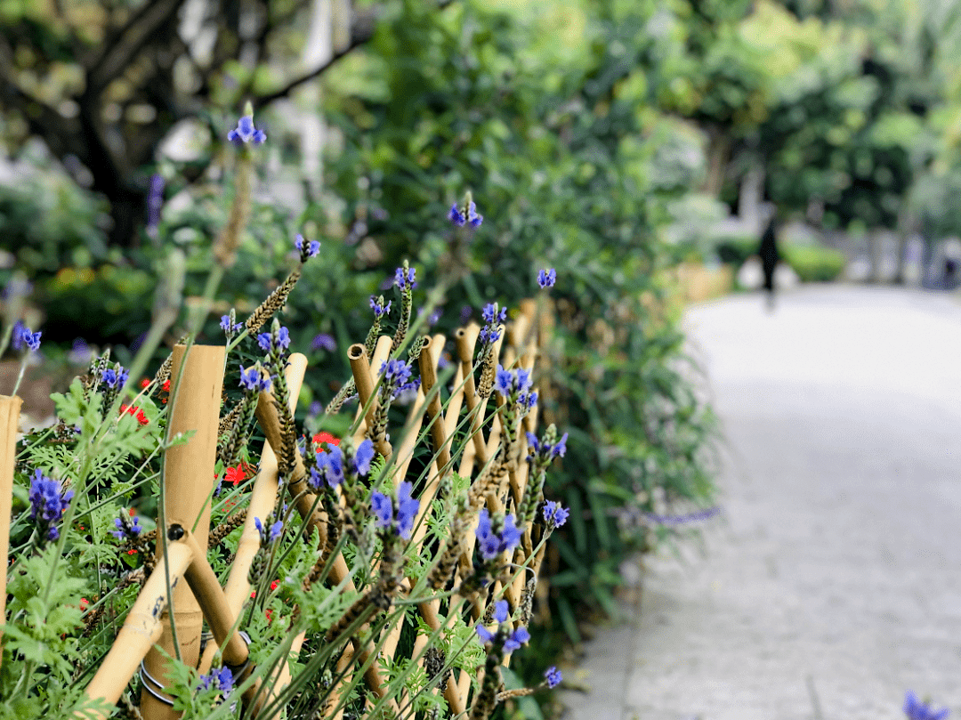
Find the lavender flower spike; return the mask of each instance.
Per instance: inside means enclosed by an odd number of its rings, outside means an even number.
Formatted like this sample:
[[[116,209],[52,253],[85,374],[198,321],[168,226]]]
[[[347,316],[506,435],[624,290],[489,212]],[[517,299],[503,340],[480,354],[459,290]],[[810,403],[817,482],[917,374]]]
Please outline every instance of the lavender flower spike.
[[[55,524],[60,522],[67,507],[74,495],[73,490],[62,491],[60,483],[43,475],[42,471],[38,469],[34,473],[29,493],[29,500],[31,504],[31,519],[37,521],[40,530],[45,531],[46,539],[56,541],[59,537],[59,531]]]
[[[922,702],[912,690],[907,690],[903,710],[909,720],[942,720],[947,717],[949,713],[949,709],[945,708],[936,712],[929,704]]]
[[[544,289],[549,288],[554,286],[556,282],[556,271],[553,267],[549,269],[543,269],[539,271],[537,281],[540,288]]]
[[[562,673],[554,666],[552,666],[545,671],[544,675],[548,688],[554,689],[562,682],[563,678]]]
[[[240,118],[236,127],[229,132],[227,137],[229,141],[239,147],[249,143],[258,144],[265,142],[266,138],[266,134],[261,130],[254,128],[253,119],[252,107],[248,104],[245,115]]]

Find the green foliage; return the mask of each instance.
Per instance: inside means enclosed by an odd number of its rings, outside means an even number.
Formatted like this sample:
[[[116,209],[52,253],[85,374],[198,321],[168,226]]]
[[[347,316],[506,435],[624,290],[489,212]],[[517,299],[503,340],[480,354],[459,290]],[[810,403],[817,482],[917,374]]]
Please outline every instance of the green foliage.
[[[838,278],[844,270],[846,263],[846,257],[842,252],[829,248],[819,246],[805,245],[783,244],[781,250],[784,259],[797,274],[800,279],[805,282],[829,282]]]

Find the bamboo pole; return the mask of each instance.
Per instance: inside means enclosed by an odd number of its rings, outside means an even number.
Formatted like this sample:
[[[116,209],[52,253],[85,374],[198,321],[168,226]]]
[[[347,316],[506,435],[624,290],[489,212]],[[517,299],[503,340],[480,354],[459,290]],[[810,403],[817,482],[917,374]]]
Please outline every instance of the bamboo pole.
[[[374,394],[375,382],[380,367],[389,357],[391,338],[387,335],[379,337],[372,358],[368,359],[364,344],[353,344],[348,350],[348,359],[358,393],[359,400],[358,413],[367,405],[367,410],[363,422],[358,425],[355,441],[360,442],[373,426],[378,407],[378,401],[376,397],[371,401]],[[390,443],[383,437],[370,437],[377,451],[386,458],[390,457],[393,451]]]
[[[6,580],[8,561],[10,524],[12,511],[12,497],[16,452],[16,438],[18,430],[20,411],[22,400],[16,396],[0,396],[0,558],[3,564],[0,570],[0,624],[5,624]],[[0,647],[0,660],[2,660],[2,647]]]
[[[167,581],[168,575],[172,586],[177,586],[191,560],[191,550],[184,542],[170,541],[167,545],[167,554],[159,559],[156,567],[148,579],[127,616],[111,648],[94,677],[86,688],[86,694],[93,699],[102,699],[111,704],[115,704],[138,668],[141,661],[163,634],[165,628],[160,616],[166,609],[169,600]],[[98,714],[93,716],[104,720],[108,714]],[[86,718],[91,717],[85,713],[76,716]]]
[[[443,473],[450,462],[450,453],[447,442],[446,426],[442,415],[440,394],[438,391],[428,403],[427,408],[427,413],[431,421],[430,431],[437,459],[436,464],[438,473]],[[423,347],[418,359],[421,376],[421,382],[425,395],[429,395],[437,381],[436,360],[431,348],[435,346],[439,348],[443,348],[443,336],[436,336],[442,339],[439,343],[433,338],[429,338]]]
[[[240,613],[252,590],[247,576],[255,555],[260,546],[260,534],[255,525],[255,518],[264,519],[274,508],[278,491],[278,459],[269,442],[264,445],[261,457],[260,470],[254,482],[244,526],[224,590],[225,598],[229,609],[235,617]],[[290,408],[293,413],[307,367],[307,358],[300,353],[290,355],[285,373],[290,393]],[[199,669],[202,674],[208,672],[218,647],[217,642],[208,642]],[[264,405],[273,405],[272,401]]]
[[[176,524],[191,533],[200,551],[206,552],[210,512],[210,500],[215,476],[216,449],[226,349],[222,346],[192,346],[176,345],[173,354],[171,377],[180,378],[167,431],[171,437],[178,433],[194,432],[187,442],[170,448],[166,453],[163,476],[165,507],[160,508],[158,527],[162,532]],[[180,649],[175,648],[169,612],[161,617],[163,629],[159,645],[168,655],[179,656],[187,666],[196,667],[200,654],[200,643],[203,626],[203,613],[188,584],[180,583],[172,588],[173,622],[176,626],[176,639]],[[141,694],[141,711],[145,720],[173,720],[180,717],[180,713],[145,689]],[[168,682],[168,661],[158,650],[152,648],[144,659],[145,670],[162,684]],[[157,551],[161,552],[162,544],[158,542]]]

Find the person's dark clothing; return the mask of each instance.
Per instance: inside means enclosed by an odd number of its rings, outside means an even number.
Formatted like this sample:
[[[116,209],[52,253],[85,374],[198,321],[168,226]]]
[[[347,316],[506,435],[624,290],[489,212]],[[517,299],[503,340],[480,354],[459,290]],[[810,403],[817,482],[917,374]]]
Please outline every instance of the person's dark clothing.
[[[777,247],[775,228],[775,223],[772,219],[767,226],[761,240],[758,253],[761,260],[764,279],[764,288],[770,293],[774,293],[774,279],[775,269],[780,257]]]

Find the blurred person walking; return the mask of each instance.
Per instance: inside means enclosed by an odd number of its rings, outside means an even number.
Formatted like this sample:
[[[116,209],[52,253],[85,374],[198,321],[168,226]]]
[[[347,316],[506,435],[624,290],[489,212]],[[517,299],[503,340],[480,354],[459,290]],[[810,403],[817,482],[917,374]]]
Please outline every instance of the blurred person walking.
[[[769,219],[765,230],[761,238],[758,254],[761,260],[764,281],[762,286],[766,292],[766,302],[768,310],[773,310],[775,303],[775,270],[780,257],[777,245],[776,229],[777,211],[772,207],[769,214]]]

